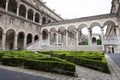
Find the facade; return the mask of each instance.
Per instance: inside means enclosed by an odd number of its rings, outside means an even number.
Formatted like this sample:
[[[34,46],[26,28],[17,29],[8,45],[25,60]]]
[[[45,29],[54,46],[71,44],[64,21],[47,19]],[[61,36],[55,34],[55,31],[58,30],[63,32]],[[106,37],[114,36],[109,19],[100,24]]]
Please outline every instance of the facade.
[[[0,48],[3,50],[21,50],[25,49],[32,50],[79,50],[98,51],[102,51],[118,53],[120,52],[120,41],[119,39],[120,35],[119,29],[120,31],[120,14],[119,7],[120,1],[118,0],[113,0],[112,2],[112,6],[111,11],[109,14],[105,14],[94,16],[87,17],[74,19],[69,20],[65,20],[55,13],[45,5],[45,3],[40,0],[0,0]],[[92,40],[93,35],[94,36],[92,32],[92,28],[96,26],[99,26],[101,30],[100,38],[103,44],[99,45],[95,45]],[[88,34],[87,36],[82,33],[82,30],[85,26],[88,30]],[[105,36],[104,33],[104,27],[107,26],[107,30]],[[84,44],[84,42],[86,43],[88,44]]]

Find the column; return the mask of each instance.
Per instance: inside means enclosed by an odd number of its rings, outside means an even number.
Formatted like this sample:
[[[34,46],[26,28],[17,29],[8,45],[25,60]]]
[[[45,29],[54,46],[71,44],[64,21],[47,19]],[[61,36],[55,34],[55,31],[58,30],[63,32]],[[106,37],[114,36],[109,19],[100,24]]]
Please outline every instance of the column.
[[[56,46],[58,46],[58,31],[56,31]]]
[[[3,33],[2,36],[2,50],[5,50],[5,46],[6,40],[6,33]]]
[[[34,44],[34,36],[32,36],[32,44]]]
[[[106,50],[104,48],[104,27],[101,27],[101,35],[102,47],[102,51]]]
[[[33,18],[33,22],[35,22],[35,13],[34,11]]]
[[[51,36],[49,31],[48,34],[48,45],[50,45],[50,36]]]
[[[26,9],[26,19],[28,19],[28,9]]]
[[[17,6],[17,16],[19,16],[19,3]]]
[[[80,44],[82,44],[82,32],[80,30],[79,34]]]
[[[119,26],[115,26],[116,31],[115,29],[116,33],[115,31],[116,34],[117,39],[119,37],[119,33],[120,31]]]
[[[6,6],[5,10],[7,13],[8,9],[8,6],[9,0],[6,0]]]
[[[19,36],[15,35],[14,40],[14,49],[17,50],[17,41],[18,37]]]
[[[66,30],[66,47],[68,44],[68,30]]]
[[[24,39],[24,50],[26,50],[27,40],[27,36],[25,34]]]
[[[78,38],[79,32],[77,28],[76,33],[76,45],[78,45]]]
[[[89,27],[88,30],[88,43],[90,47],[92,44],[92,40],[91,42],[92,38],[91,40],[92,36],[92,31]]]

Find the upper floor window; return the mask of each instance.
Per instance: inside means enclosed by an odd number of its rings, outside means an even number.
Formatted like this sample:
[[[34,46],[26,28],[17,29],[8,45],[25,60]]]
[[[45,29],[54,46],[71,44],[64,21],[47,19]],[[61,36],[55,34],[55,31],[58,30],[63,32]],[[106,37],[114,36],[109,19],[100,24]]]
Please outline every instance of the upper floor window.
[[[10,19],[9,23],[12,24],[14,24],[15,20],[16,19],[11,18]]]
[[[0,15],[0,23],[2,20],[2,15]]]

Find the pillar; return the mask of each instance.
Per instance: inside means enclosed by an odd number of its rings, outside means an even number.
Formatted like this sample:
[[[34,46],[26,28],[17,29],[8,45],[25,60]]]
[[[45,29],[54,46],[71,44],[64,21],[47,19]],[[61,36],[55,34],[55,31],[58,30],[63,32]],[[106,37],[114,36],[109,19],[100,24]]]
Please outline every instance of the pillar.
[[[17,41],[18,37],[19,36],[15,35],[14,40],[14,49],[17,50]]]
[[[49,46],[51,41],[50,40],[50,35],[51,37],[50,32],[48,32],[48,44]]]
[[[28,19],[28,9],[26,9],[26,19]]]
[[[66,30],[66,47],[68,44],[68,30]]]
[[[56,31],[56,46],[58,46],[58,31]]]
[[[2,50],[5,50],[5,46],[6,40],[6,33],[3,33],[2,36]]]
[[[6,0],[6,5],[5,10],[7,13],[8,9],[8,6],[9,0]]]
[[[80,31],[76,30],[76,45],[78,45],[78,38],[79,32]]]
[[[83,32],[79,31],[79,36],[80,44],[82,44],[82,33]]]
[[[19,16],[19,5],[21,4],[18,4],[17,7],[17,16]]]
[[[27,36],[25,34],[24,39],[24,50],[26,50],[27,40]]]
[[[35,13],[34,11],[33,18],[33,22],[35,22]]]
[[[92,38],[91,40],[92,36],[92,31],[89,27],[88,30],[88,45],[91,46],[92,44]]]
[[[104,27],[101,27],[101,34],[102,46],[102,51],[105,51],[104,46]]]

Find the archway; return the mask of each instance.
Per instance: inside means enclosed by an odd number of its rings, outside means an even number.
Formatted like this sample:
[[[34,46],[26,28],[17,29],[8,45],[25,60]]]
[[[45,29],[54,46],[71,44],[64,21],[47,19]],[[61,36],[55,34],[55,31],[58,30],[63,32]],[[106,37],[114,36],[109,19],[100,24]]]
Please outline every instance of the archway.
[[[28,18],[29,20],[33,20],[33,11],[34,10],[30,9],[28,11]]]
[[[29,33],[27,36],[27,45],[31,43],[32,43],[32,34]]]
[[[64,27],[60,27],[58,30],[58,41],[59,45],[65,45],[66,41],[66,37],[65,34],[66,36],[65,29]]]
[[[6,0],[0,0],[0,7],[4,9],[5,9],[6,5]]]
[[[46,17],[43,17],[42,20],[42,24],[46,24]]]
[[[23,50],[24,48],[24,33],[23,32],[19,32],[18,35],[18,39],[17,43],[18,41],[17,45],[18,43],[17,48],[19,50]]]
[[[38,35],[35,35],[34,40],[35,41],[37,41],[39,39]]]
[[[57,40],[56,39],[56,29],[55,28],[51,28],[50,31],[50,45],[55,45]]]
[[[48,30],[44,29],[42,32],[42,38],[43,40],[47,40],[48,38]]]
[[[79,44],[80,45],[88,45],[88,26],[85,24],[80,24],[78,28],[79,34],[78,38]]]
[[[68,45],[75,45],[76,43],[76,30],[75,26],[72,25],[68,27]]]
[[[9,0],[8,9],[8,11],[15,13],[17,13],[17,4],[16,0]]]
[[[25,17],[26,17],[26,7],[24,5],[20,5],[19,10],[19,15]]]
[[[11,50],[15,49],[14,48],[14,44],[15,32],[15,31],[11,29],[7,31],[6,36],[6,49]]]
[[[40,16],[37,12],[35,15],[35,22],[39,23]]]

